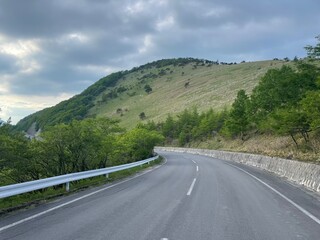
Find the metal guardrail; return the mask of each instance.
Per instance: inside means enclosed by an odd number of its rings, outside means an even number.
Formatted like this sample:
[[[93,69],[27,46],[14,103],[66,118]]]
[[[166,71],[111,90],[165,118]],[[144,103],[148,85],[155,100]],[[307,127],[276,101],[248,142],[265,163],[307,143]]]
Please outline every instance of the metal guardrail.
[[[43,179],[32,181],[0,187],[0,199],[3,198],[33,191],[57,185],[66,184],[66,191],[69,191],[69,183],[73,181],[84,179],[97,176],[104,175],[108,176],[109,173],[112,173],[142,165],[158,159],[159,155],[155,157],[150,158],[143,160],[127,164],[100,169],[86,171],[57,176]]]

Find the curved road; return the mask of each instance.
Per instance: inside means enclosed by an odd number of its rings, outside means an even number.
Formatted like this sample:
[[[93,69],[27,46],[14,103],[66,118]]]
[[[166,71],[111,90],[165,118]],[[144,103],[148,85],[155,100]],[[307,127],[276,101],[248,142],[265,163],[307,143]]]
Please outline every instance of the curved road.
[[[92,240],[96,239],[119,240],[218,240],[234,239],[239,240],[267,240],[320,239],[320,202],[318,196],[307,193],[292,185],[274,176],[253,168],[233,163],[202,156],[180,153],[160,152],[167,159],[167,163],[158,168],[111,187],[102,187],[81,192],[26,211],[21,211],[1,219],[0,226],[0,239],[43,240],[68,240],[75,239]]]

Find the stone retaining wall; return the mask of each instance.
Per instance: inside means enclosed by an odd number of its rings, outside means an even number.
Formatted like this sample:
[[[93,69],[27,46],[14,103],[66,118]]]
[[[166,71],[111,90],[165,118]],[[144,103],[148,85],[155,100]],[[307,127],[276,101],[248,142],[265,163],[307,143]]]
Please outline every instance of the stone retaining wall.
[[[164,147],[156,147],[154,151],[160,150],[165,151],[182,152],[203,155],[208,156],[219,159],[232,161],[260,168],[267,171],[272,172],[291,181],[304,186],[315,191],[319,193],[320,191],[320,165],[279,158],[253,154],[242,153],[222,151],[203,149],[184,148]]]

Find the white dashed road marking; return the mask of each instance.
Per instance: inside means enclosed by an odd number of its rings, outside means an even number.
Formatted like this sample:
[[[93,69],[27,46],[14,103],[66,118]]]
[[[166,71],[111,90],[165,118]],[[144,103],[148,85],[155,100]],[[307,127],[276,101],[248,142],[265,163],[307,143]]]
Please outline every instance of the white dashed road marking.
[[[187,196],[191,195],[193,189],[196,181],[196,178],[194,178],[192,183],[187,193]]]

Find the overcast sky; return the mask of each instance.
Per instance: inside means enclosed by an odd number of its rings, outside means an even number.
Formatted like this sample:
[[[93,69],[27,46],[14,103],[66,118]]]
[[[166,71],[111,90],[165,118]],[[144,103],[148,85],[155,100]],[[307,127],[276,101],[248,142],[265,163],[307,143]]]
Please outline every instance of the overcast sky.
[[[115,71],[128,69],[157,59],[180,57],[190,57],[224,61],[250,61],[299,56],[305,56],[304,46],[308,44],[315,45],[316,41],[314,37],[320,34],[320,0],[145,0],[53,0],[0,0],[0,109],[0,118],[6,120],[10,115],[14,123],[29,114],[46,107],[51,106],[80,92],[103,76]]]

